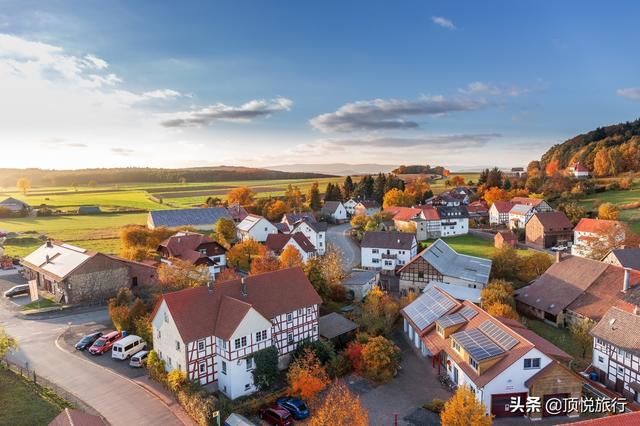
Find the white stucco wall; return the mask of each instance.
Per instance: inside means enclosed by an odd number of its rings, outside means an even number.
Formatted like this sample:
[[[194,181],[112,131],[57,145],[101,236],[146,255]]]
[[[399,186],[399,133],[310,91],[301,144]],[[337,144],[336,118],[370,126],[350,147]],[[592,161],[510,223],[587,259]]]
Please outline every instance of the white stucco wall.
[[[165,362],[167,371],[178,368],[186,373],[187,371],[187,360],[185,343],[183,342],[173,319],[165,301],[163,301],[152,321],[154,349]],[[176,350],[176,340],[180,345],[180,349]]]

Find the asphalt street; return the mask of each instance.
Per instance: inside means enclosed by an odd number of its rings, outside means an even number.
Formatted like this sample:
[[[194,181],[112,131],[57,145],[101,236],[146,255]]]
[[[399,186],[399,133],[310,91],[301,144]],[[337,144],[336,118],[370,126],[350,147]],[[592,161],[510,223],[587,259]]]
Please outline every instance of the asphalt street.
[[[348,223],[339,225],[329,227],[327,233],[327,240],[328,244],[331,244],[338,248],[343,254],[343,269],[346,271],[350,271],[354,268],[360,265],[361,260],[360,257],[360,248],[354,240],[349,235],[352,226]]]

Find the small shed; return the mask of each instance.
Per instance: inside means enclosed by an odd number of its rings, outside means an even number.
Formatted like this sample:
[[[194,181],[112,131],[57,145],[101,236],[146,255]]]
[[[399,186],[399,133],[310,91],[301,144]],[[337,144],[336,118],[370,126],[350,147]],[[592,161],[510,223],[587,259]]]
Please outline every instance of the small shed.
[[[342,283],[349,293],[352,293],[354,301],[360,301],[367,295],[374,285],[378,284],[380,277],[379,271],[373,270],[353,270],[351,273]]]
[[[500,231],[494,235],[494,247],[500,249],[506,246],[516,247],[518,242],[517,236],[511,231]]]
[[[319,318],[319,333],[321,338],[328,340],[338,347],[342,347],[351,340],[352,340],[358,328],[357,324],[338,313],[334,312]]]
[[[98,206],[80,206],[78,209],[78,214],[81,215],[89,215],[98,214],[102,213],[100,207]]]

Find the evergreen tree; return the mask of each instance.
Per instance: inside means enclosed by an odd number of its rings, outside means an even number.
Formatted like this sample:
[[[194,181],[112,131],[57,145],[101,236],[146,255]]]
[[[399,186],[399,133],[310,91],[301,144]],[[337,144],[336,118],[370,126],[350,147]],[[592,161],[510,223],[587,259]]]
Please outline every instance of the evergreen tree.
[[[355,186],[351,177],[352,176],[347,176],[344,181],[344,183],[342,189],[342,195],[344,199],[345,200],[349,200],[347,199],[351,198],[353,192],[355,188]]]
[[[381,204],[385,193],[387,180],[385,174],[379,173],[376,177],[374,183],[373,190],[373,194],[372,198]]]
[[[321,199],[318,182],[314,182],[309,190],[307,199],[308,197],[309,207],[314,211],[318,211],[321,207]]]

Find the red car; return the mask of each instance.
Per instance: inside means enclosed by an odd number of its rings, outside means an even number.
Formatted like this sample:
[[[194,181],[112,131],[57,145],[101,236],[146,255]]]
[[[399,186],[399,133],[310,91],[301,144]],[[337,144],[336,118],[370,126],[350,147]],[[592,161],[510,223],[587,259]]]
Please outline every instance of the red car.
[[[104,335],[95,341],[91,347],[89,348],[89,352],[94,355],[100,355],[110,350],[114,343],[122,338],[122,332],[114,331]]]
[[[293,419],[291,413],[285,409],[277,405],[271,405],[273,406],[264,407],[259,410],[259,417],[264,420],[268,423],[272,425],[279,426],[290,426],[294,424]]]

